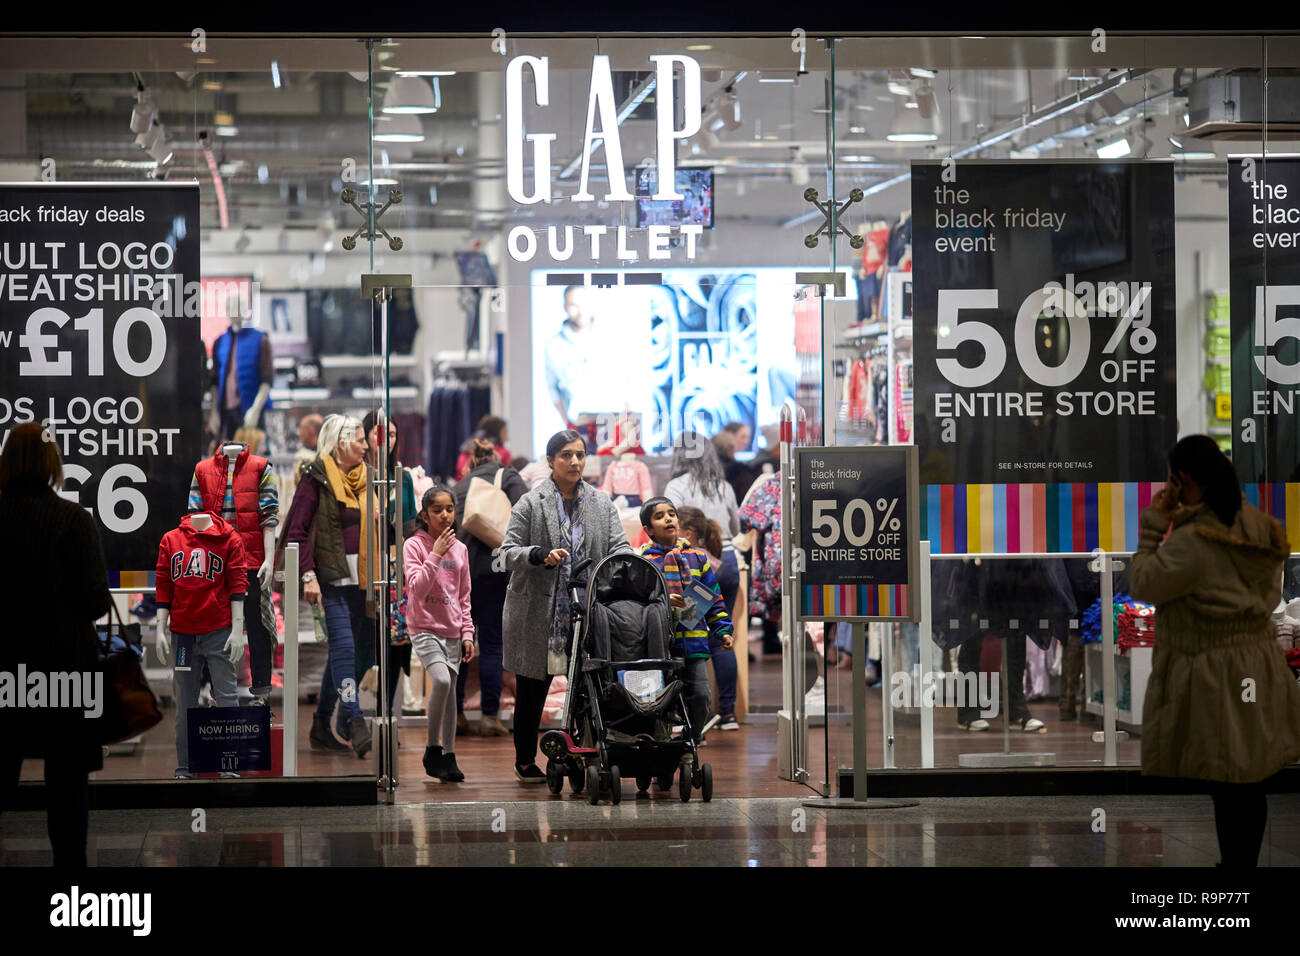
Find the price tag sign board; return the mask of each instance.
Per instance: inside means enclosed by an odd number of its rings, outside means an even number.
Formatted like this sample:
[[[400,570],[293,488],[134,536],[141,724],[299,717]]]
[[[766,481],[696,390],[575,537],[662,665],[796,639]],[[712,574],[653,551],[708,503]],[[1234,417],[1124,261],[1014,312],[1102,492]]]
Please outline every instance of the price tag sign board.
[[[798,615],[803,620],[842,621],[918,621],[921,601],[913,599],[919,572],[918,457],[915,445],[861,447],[795,447],[797,483],[795,498],[799,533],[794,554]]]
[[[42,422],[62,457],[65,479],[64,497],[85,506],[97,520],[109,571],[138,571],[155,565],[158,541],[184,514],[193,466],[202,453],[201,395],[205,376],[200,324],[199,188],[194,184],[20,184],[0,184],[0,443],[16,424]]]
[[[1300,538],[1300,519],[1294,486],[1300,479],[1300,159],[1253,157],[1231,158],[1227,164],[1230,269],[1231,401],[1233,459],[1248,498],[1279,518],[1285,513],[1292,542]]]
[[[1166,452],[1176,439],[1175,294],[1173,169],[1170,163],[960,162],[953,166],[915,162],[912,167],[916,438],[926,485],[1085,484],[1164,481]]]

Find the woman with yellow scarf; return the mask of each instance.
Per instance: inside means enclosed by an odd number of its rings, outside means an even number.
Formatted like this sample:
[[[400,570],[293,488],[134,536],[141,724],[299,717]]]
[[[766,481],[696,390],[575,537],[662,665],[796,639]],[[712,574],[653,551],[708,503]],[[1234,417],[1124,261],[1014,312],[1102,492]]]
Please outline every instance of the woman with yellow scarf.
[[[357,641],[373,633],[373,625],[366,616],[366,595],[372,576],[367,560],[377,533],[377,503],[367,498],[367,442],[361,422],[350,416],[330,415],[320,430],[317,456],[304,467],[286,522],[285,542],[298,544],[303,598],[310,603],[322,603],[329,651],[310,737],[313,750],[345,752],[349,749],[330,731],[329,720],[337,700],[339,710],[338,735],[350,741],[352,751],[364,759],[371,746],[371,731],[359,708],[355,664]]]

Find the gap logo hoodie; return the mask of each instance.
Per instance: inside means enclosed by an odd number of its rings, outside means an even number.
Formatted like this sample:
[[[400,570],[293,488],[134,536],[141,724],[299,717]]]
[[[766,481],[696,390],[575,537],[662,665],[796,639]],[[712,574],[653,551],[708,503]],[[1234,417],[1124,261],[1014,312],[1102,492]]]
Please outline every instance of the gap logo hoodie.
[[[186,515],[176,528],[164,535],[159,546],[155,586],[158,607],[170,610],[170,629],[183,634],[204,634],[232,626],[231,600],[244,595],[247,587],[244,545],[234,527],[219,516],[210,514],[212,525],[202,532],[193,528],[192,515]]]

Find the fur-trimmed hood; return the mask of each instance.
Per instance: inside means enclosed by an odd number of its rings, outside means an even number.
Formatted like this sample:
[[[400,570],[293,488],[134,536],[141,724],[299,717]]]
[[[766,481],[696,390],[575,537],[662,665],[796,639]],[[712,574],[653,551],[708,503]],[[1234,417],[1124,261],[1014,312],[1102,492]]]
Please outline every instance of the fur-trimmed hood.
[[[1290,544],[1280,523],[1244,500],[1232,527],[1227,526],[1203,504],[1184,509],[1174,516],[1175,528],[1185,524],[1199,539],[1222,547],[1245,586],[1268,603],[1267,595],[1276,592],[1278,584],[1276,580],[1279,561],[1285,561],[1290,554]]]

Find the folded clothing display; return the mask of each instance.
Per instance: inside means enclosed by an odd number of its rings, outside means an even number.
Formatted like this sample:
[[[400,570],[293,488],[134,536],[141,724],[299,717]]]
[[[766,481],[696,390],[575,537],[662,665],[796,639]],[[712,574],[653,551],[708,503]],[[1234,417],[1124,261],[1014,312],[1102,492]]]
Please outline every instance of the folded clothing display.
[[[1114,596],[1112,611],[1117,646],[1121,650],[1132,647],[1152,647],[1156,636],[1154,606],[1134,599],[1127,594],[1119,593]],[[1081,640],[1085,643],[1099,642],[1101,637],[1101,602],[1098,598],[1084,612],[1081,619]]]

